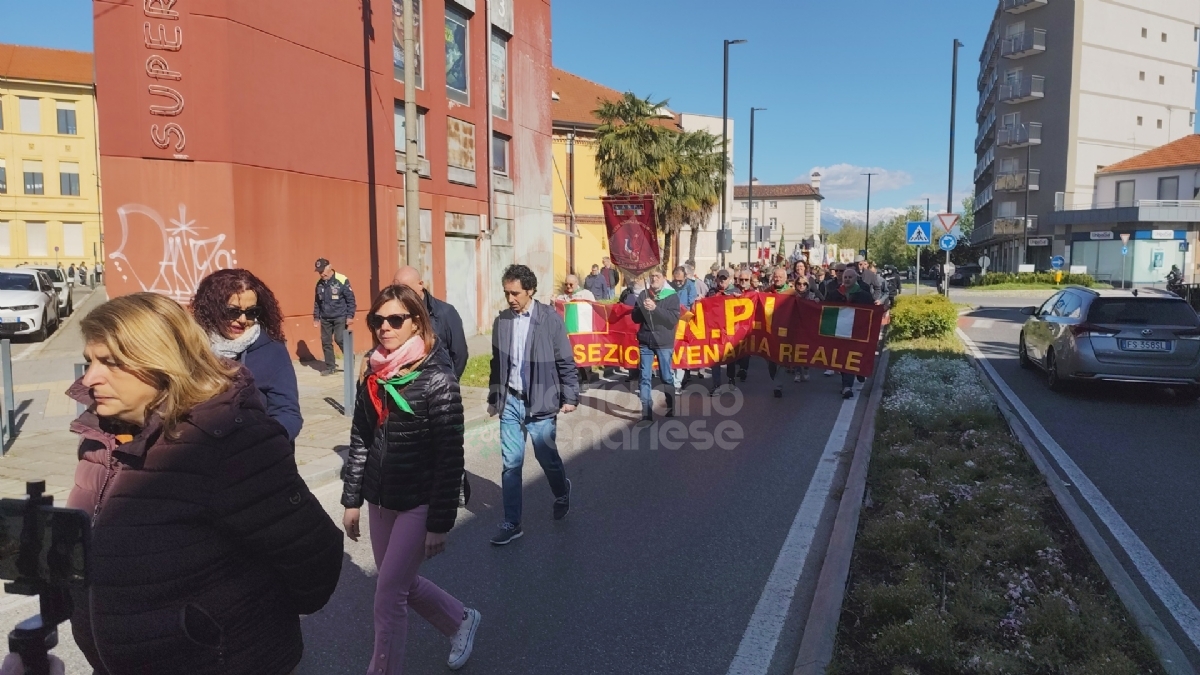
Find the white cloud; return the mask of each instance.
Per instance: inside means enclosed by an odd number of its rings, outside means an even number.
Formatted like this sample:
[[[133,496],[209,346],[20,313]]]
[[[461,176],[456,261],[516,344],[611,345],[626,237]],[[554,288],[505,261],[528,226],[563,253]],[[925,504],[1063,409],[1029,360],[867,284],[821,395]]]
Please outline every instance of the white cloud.
[[[822,174],[820,192],[828,198],[835,199],[866,197],[868,179],[865,173],[878,174],[871,178],[871,193],[890,191],[905,187],[913,183],[913,177],[905,171],[894,171],[876,167],[862,167],[844,163],[826,167],[814,167],[809,173],[818,172]],[[797,182],[808,182],[809,178],[806,176]]]

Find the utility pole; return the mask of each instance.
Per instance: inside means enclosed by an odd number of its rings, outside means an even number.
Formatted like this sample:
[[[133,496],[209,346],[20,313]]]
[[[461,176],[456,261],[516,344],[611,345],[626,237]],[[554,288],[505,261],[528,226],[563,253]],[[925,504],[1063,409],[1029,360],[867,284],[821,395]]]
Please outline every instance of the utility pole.
[[[743,44],[747,41],[743,39],[729,40],[725,39],[724,44],[723,112],[722,121],[722,143],[723,161],[720,200],[721,217],[720,224],[721,238],[727,229],[727,194],[728,188],[727,181],[730,164],[728,140],[728,101],[729,79],[729,47],[733,44]],[[720,251],[721,267],[725,266],[726,252]]]
[[[1022,238],[1022,251],[1021,264],[1028,264],[1028,239],[1030,232],[1030,217],[1029,212],[1031,165],[1031,148],[1028,123],[1021,125],[1026,133],[1026,147],[1027,151],[1025,177],[1025,189],[1024,212],[1025,215],[1023,225],[1024,235]]]
[[[878,173],[864,173],[863,175],[867,176],[868,180],[868,186],[866,212],[865,238],[864,242],[863,257],[867,259],[869,250],[869,228],[870,206],[871,191],[872,177]]]
[[[404,74],[405,136],[405,227],[406,263],[418,270],[418,274],[424,275],[420,230],[419,175],[420,164],[419,151],[419,127],[416,100],[416,58],[414,0],[403,0]]]
[[[952,91],[950,117],[950,138],[947,205],[946,213],[953,214],[954,155],[955,149],[955,134],[957,89],[958,55],[959,49],[965,45],[959,39],[954,39],[953,48]],[[942,276],[944,280],[945,295],[949,296],[949,275],[944,268]],[[950,265],[950,253],[948,250],[945,257],[946,265]]]
[[[759,108],[751,107],[750,112],[750,147],[747,223],[748,234],[747,239],[747,266],[751,264],[752,238],[754,238],[753,214],[754,162],[755,136],[755,115],[757,111],[765,111],[765,108]]]

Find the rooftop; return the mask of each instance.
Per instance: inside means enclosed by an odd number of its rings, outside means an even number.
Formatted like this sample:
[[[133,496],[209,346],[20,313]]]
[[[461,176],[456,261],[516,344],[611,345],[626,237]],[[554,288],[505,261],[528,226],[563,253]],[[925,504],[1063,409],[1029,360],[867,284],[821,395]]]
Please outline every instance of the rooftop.
[[[593,113],[604,100],[615,101],[623,97],[622,92],[594,82],[555,67],[552,72],[552,91],[555,97],[551,104],[552,118],[555,124],[573,124],[585,127],[596,127],[602,123]],[[675,129],[680,129],[680,115],[668,110],[670,117],[664,117],[659,124]]]
[[[1200,134],[1193,134],[1101,169],[1098,174],[1111,174],[1195,166],[1200,165]]]
[[[796,184],[770,185],[754,184],[754,197],[759,198],[811,198],[824,199],[818,190],[813,188],[811,184]],[[749,185],[735,185],[735,199],[746,199],[749,195]]]
[[[0,78],[90,85],[94,83],[93,55],[91,53],[49,49],[8,44],[0,44]]]

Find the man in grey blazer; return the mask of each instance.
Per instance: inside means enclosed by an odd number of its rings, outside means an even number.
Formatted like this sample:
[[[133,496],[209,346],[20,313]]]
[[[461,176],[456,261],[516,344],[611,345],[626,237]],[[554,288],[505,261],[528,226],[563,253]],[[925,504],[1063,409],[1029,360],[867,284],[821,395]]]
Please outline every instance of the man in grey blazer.
[[[501,312],[494,322],[492,334],[492,355],[488,401],[494,414],[499,413],[503,464],[502,483],[504,518],[499,531],[490,541],[495,545],[505,545],[522,536],[522,471],[527,435],[532,437],[535,455],[545,474],[554,495],[553,518],[558,521],[569,513],[571,486],[556,445],[557,414],[574,412],[579,400],[578,377],[570,343],[563,320],[551,306],[539,303],[532,298],[538,287],[534,272],[524,265],[511,265],[503,272],[502,283],[509,309]]]

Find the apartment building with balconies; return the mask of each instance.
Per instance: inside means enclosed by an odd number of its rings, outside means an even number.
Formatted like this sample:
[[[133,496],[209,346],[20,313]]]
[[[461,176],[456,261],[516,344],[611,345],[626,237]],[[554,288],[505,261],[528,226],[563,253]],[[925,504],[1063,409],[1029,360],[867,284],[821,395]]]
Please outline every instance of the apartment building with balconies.
[[[1142,0],[1136,4],[1099,0],[999,0],[979,58],[975,185],[975,228],[970,242],[992,258],[994,270],[1015,271],[1024,263],[1048,269],[1051,257],[1070,250],[1070,227],[1048,223],[1045,216],[1059,209],[1092,204],[1097,170],[1191,134],[1195,125],[1197,64],[1200,53],[1200,17],[1193,0]]]

